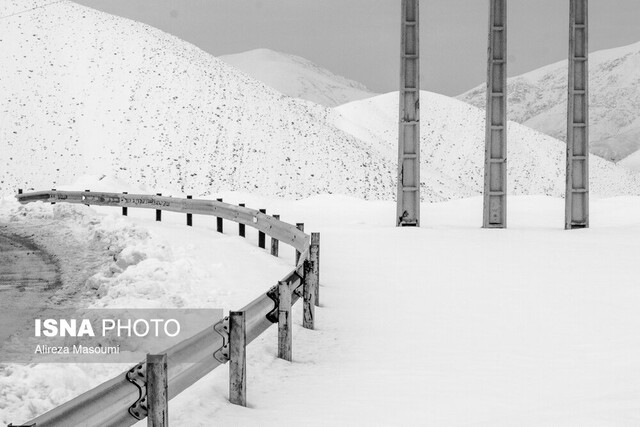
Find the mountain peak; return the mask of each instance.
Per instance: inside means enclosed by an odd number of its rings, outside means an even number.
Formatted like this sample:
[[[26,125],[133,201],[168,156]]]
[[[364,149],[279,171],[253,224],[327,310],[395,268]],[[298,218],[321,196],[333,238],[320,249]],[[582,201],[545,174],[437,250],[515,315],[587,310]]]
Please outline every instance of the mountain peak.
[[[219,58],[235,68],[275,89],[285,95],[310,101],[329,107],[333,107],[350,102],[367,98],[375,95],[361,83],[336,74],[300,56],[280,52],[264,48],[260,48],[236,54],[220,56]]]

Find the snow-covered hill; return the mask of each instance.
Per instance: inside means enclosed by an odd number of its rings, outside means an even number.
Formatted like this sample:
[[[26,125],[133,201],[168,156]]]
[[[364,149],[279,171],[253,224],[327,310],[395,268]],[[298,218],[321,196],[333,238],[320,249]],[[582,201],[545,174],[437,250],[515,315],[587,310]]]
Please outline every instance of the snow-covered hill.
[[[192,45],[151,27],[90,9],[65,0],[39,8],[32,8],[46,3],[0,0],[0,9],[5,17],[0,28],[0,118],[0,190],[6,192],[21,187],[46,188],[74,180],[77,176],[103,173],[125,181],[154,187],[177,188],[197,194],[226,190],[254,191],[267,195],[299,197],[320,193],[342,193],[368,198],[390,198],[394,193],[395,171],[389,159],[368,151],[361,142],[333,126],[328,120],[333,111],[319,105],[285,96],[229,66]]]
[[[333,107],[353,101],[364,99],[376,95],[367,89],[363,84],[335,74],[302,57],[266,49],[258,49],[236,54],[220,56],[219,58],[247,74],[286,95],[311,101],[329,107]]]
[[[485,116],[482,110],[453,98],[421,91],[421,144],[422,182],[444,181],[439,187],[443,191],[473,194],[481,194],[483,185]],[[563,142],[511,121],[508,130],[508,179],[509,191],[513,194],[544,194],[562,198],[565,190],[565,146]],[[336,125],[360,139],[369,142],[374,149],[390,156],[397,152],[397,129],[398,93],[391,93],[344,105],[335,109],[337,113]],[[640,175],[595,156],[591,156],[591,190],[594,195],[609,196],[628,194],[640,195]],[[451,188],[456,182],[460,188]]]
[[[595,52],[590,55],[590,124],[591,152],[607,159],[618,161],[640,149],[640,42],[628,46]],[[567,60],[515,77],[508,80],[509,119],[533,128],[564,141],[566,134],[567,72]],[[460,99],[484,109],[486,87],[482,85],[458,97]]]
[[[104,175],[152,189],[169,189],[198,195],[224,191],[247,191],[264,195],[296,198],[334,192],[369,199],[394,199],[397,158],[397,93],[347,104],[334,110],[306,101],[285,96],[188,43],[143,24],[105,14],[65,0],[38,8],[38,0],[29,1],[29,11],[18,1],[0,0],[6,16],[0,29],[0,93],[0,136],[3,145],[0,151],[0,192],[13,192],[17,188],[49,188],[72,182],[82,175]],[[483,114],[475,108],[451,98],[424,93],[422,200],[439,201],[478,195],[481,191],[483,144]],[[518,194],[540,193],[561,197],[564,175],[562,147],[557,141],[513,124],[511,148],[511,189]],[[592,189],[600,195],[639,194],[638,178],[607,163],[594,161]]]

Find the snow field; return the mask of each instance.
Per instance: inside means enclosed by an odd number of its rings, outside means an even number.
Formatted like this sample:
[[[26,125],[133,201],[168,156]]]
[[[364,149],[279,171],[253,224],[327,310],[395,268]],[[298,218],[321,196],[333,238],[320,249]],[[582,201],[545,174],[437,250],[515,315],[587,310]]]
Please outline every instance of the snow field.
[[[640,342],[634,337],[640,323],[637,271],[633,267],[640,252],[640,197],[593,199],[591,229],[567,232],[562,229],[564,201],[542,196],[510,197],[508,230],[481,230],[481,197],[423,206],[423,228],[399,230],[392,225],[396,205],[390,202],[369,202],[342,196],[319,196],[295,202],[236,193],[222,193],[212,196],[281,214],[286,222],[304,222],[306,231],[321,231],[321,306],[316,313],[316,332],[301,328],[301,306],[294,307],[294,364],[276,359],[276,328],[272,328],[248,347],[248,409],[227,403],[227,366],[218,368],[170,403],[171,423],[207,426],[213,422],[237,425],[327,425],[630,426],[639,423],[640,395]],[[226,308],[237,308],[247,303],[292,268],[292,251],[282,248],[284,259],[275,259],[255,246],[255,235],[244,242],[234,235],[238,230],[226,220],[224,237],[212,231],[216,220],[194,215],[194,228],[184,226],[184,215],[163,213],[163,224],[153,222],[153,210],[131,209],[129,221],[188,260],[195,272],[190,289],[168,287],[167,292],[189,301],[188,293],[215,295],[215,301]],[[120,221],[118,209],[98,208],[105,221]],[[10,411],[25,411],[20,400]],[[49,385],[48,392],[67,390]],[[23,371],[23,382],[32,375]],[[76,384],[77,393],[87,384]],[[253,266],[240,263],[249,258]]]
[[[562,231],[563,200],[541,197],[512,197],[509,210],[512,227],[507,230],[483,230],[478,227],[481,198],[424,206],[424,226],[420,229],[396,229],[389,224],[395,210],[392,203],[376,203],[326,196],[293,203],[278,201],[280,211],[298,212],[310,229],[321,230],[321,300],[316,331],[294,330],[294,365],[275,359],[275,329],[249,348],[248,410],[225,403],[226,371],[218,371],[172,402],[174,421],[206,425],[202,420],[248,425],[480,425],[485,426],[542,425],[567,426],[636,425],[638,417],[640,343],[633,337],[640,322],[636,307],[640,299],[636,273],[632,267],[640,250],[639,198],[606,199],[594,201],[593,228],[575,233]],[[213,401],[198,396],[223,392]],[[499,260],[501,271],[491,271],[493,261]]]

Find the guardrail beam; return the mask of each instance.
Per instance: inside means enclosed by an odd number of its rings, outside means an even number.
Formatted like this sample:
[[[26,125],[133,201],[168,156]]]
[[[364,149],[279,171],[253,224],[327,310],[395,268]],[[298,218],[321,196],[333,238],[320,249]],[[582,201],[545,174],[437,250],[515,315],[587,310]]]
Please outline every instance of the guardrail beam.
[[[311,237],[290,224],[285,223],[255,210],[210,200],[183,199],[150,195],[100,192],[60,191],[33,191],[15,196],[21,204],[39,201],[118,207],[153,209],[160,207],[164,210],[185,214],[189,213],[219,217],[252,227],[291,246],[302,253],[301,258],[309,259]],[[142,362],[119,375],[24,424],[53,427],[66,427],[70,425],[105,425],[132,426],[147,416],[146,405],[146,364]],[[214,357],[220,353],[228,354],[229,348],[228,333],[221,333],[217,325],[224,324],[224,320],[166,350],[169,362],[167,374],[169,399],[172,399],[212,370],[228,361],[228,357]],[[283,280],[287,291],[280,285],[275,287],[274,292],[265,292],[241,309],[246,315],[246,345],[265,332],[274,322],[279,322],[279,339],[281,335],[280,325],[288,338],[283,340],[283,353],[291,358],[291,306],[303,296],[302,281],[303,265],[297,265]],[[200,363],[183,363],[186,353]],[[280,299],[289,310],[279,311]],[[277,292],[283,292],[281,299]],[[273,313],[273,319],[267,316]]]

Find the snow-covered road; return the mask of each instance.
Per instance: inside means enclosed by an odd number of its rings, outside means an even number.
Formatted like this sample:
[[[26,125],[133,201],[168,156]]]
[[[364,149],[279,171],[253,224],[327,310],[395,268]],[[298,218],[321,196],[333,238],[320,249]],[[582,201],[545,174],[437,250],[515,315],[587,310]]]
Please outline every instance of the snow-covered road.
[[[10,309],[0,310],[0,347],[10,335],[23,326],[30,325],[32,320],[38,313],[38,307],[42,307],[42,301],[53,294],[61,285],[59,269],[53,257],[41,249],[31,241],[25,237],[7,232],[9,226],[5,224],[0,224],[0,298],[2,302],[2,306]],[[20,317],[14,316],[16,309],[22,313]]]

